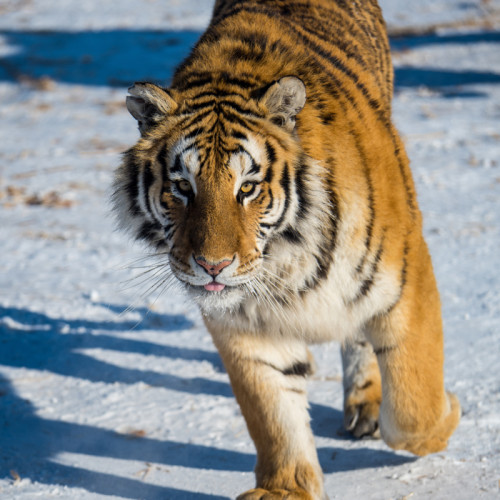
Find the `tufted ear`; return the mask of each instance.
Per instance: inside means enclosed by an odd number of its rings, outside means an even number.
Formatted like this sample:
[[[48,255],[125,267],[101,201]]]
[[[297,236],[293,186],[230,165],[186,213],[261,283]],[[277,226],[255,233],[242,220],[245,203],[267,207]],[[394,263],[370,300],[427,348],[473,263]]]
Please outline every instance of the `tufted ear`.
[[[268,87],[260,101],[264,104],[268,111],[270,120],[290,131],[295,127],[295,116],[301,111],[305,104],[306,98],[306,91],[305,86],[301,79],[294,76],[288,76],[282,78]]]
[[[153,125],[161,120],[166,116],[174,112],[178,105],[168,92],[168,91],[150,83],[137,82],[132,86],[128,90],[131,95],[126,97],[126,105],[128,110],[131,114],[138,122],[139,128],[142,134]]]

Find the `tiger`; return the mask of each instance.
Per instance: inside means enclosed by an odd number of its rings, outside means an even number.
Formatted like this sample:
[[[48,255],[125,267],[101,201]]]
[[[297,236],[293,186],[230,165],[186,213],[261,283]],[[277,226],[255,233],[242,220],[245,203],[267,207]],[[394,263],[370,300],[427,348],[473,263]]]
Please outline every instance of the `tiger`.
[[[147,245],[196,304],[222,360],[257,453],[254,488],[240,495],[238,500],[275,499],[326,500],[327,494],[310,424],[305,382],[316,366],[308,346],[335,340],[341,342],[344,398],[344,425],[355,437],[380,436],[389,447],[421,456],[443,450],[461,418],[458,398],[443,387],[443,335],[440,300],[429,252],[423,237],[422,218],[405,148],[392,122],[393,71],[385,22],[376,0],[216,0],[208,28],[175,72],[168,88],[149,82],[135,82],[125,100],[129,112],[137,121],[141,138],[125,153],[115,175],[113,201],[119,225]]]

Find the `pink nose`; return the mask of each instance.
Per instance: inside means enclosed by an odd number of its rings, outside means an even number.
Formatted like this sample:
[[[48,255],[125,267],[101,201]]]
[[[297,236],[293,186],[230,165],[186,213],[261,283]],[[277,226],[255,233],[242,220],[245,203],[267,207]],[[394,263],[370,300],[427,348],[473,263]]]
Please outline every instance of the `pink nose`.
[[[232,260],[223,260],[217,263],[211,263],[207,261],[204,257],[195,258],[196,263],[205,269],[209,275],[213,276],[217,276],[224,268],[228,266],[232,263],[234,259]]]

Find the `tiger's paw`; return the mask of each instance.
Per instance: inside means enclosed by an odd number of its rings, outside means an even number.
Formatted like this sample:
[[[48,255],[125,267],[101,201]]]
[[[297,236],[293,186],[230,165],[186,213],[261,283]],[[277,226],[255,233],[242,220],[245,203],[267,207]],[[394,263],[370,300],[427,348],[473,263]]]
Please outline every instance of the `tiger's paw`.
[[[381,392],[380,381],[376,379],[375,381],[367,381],[360,387],[352,387],[347,393],[344,400],[344,425],[346,430],[353,434],[354,437],[359,438],[365,437],[380,438],[380,433],[378,421],[381,401]]]
[[[426,428],[422,430],[416,435],[410,434],[407,436],[400,432],[399,441],[392,442],[386,438],[386,434],[391,434],[385,431],[383,436],[386,443],[394,449],[403,449],[419,456],[424,456],[431,453],[435,453],[444,450],[447,446],[449,438],[458,425],[461,415],[461,407],[458,399],[453,393],[447,392],[446,395],[448,406],[446,414],[431,428]]]
[[[292,464],[287,467],[274,469],[272,474],[267,473],[265,468],[260,469],[256,467],[257,483],[257,487],[246,492],[237,497],[237,500],[279,500],[283,499],[290,500],[329,500],[324,491],[322,473],[318,463],[316,466],[308,463],[299,463],[297,464]]]
[[[248,491],[238,496],[236,500],[308,500],[316,500],[316,498],[301,488],[290,490],[278,489],[268,490],[260,488],[256,488]]]

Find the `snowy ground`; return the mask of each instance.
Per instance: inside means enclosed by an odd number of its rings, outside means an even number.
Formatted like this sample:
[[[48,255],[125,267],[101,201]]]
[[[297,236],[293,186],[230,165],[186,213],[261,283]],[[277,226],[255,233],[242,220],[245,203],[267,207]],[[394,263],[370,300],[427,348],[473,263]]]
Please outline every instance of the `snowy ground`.
[[[210,1],[2,0],[0,7],[0,465],[0,497],[7,499],[95,499],[110,498],[195,500],[231,498],[253,485],[254,449],[216,353],[195,309],[176,293],[160,296],[138,280],[126,282],[142,270],[131,268],[143,249],[131,248],[124,235],[115,233],[107,204],[109,185],[120,153],[136,140],[136,126],[122,105],[128,84],[136,80],[166,81],[209,21]],[[397,86],[394,107],[396,121],[405,138],[412,161],[429,241],[442,294],[446,339],[446,386],[458,394],[465,413],[447,451],[418,460],[406,453],[394,452],[378,441],[353,441],[342,430],[341,368],[336,344],[314,347],[320,371],[310,383],[313,424],[330,499],[486,499],[500,496],[500,5],[498,1],[426,0],[410,3],[386,0],[382,2],[392,33]]]

